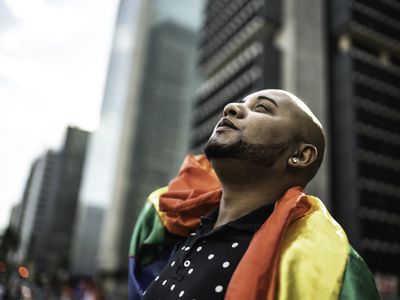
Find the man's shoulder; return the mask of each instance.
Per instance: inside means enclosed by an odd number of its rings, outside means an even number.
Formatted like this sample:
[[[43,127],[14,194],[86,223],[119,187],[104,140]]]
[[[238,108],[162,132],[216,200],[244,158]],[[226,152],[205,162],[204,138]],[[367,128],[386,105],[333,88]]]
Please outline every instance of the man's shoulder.
[[[280,263],[281,277],[281,282],[295,282],[302,283],[302,288],[291,287],[291,289],[280,290],[281,293],[294,293],[287,299],[295,299],[300,293],[304,296],[304,284],[319,282],[319,288],[312,290],[311,284],[309,287],[314,298],[318,295],[318,299],[324,299],[326,290],[334,294],[340,299],[379,299],[379,297],[373,277],[365,262],[349,243],[345,232],[336,220],[331,216],[321,200],[313,196],[307,195],[307,200],[311,205],[311,209],[302,217],[289,225],[283,239]]]

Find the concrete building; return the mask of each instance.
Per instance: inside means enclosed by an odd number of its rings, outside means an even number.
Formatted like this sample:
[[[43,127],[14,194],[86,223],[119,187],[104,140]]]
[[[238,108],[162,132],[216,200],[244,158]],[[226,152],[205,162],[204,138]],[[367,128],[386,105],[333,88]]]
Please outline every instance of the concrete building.
[[[329,26],[330,48],[329,58],[331,126],[332,130],[332,174],[333,206],[336,217],[346,230],[352,243],[362,255],[374,273],[379,273],[380,283],[384,277],[395,287],[393,291],[385,292],[386,296],[399,297],[400,275],[400,235],[396,233],[400,228],[400,162],[398,154],[400,150],[400,91],[399,87],[400,77],[400,4],[396,1],[359,1],[331,0],[329,10],[330,21]]]
[[[111,197],[111,205],[106,216],[100,256],[100,265],[104,272],[116,272],[125,275],[127,268],[127,256],[131,234],[136,218],[148,194],[153,190],[163,185],[167,184],[172,175],[176,173],[180,163],[187,149],[186,137],[189,119],[188,113],[190,109],[190,97],[189,88],[193,87],[195,58],[194,54],[195,46],[193,33],[171,17],[162,18],[160,14],[172,13],[170,7],[165,11],[160,11],[157,1],[150,1],[141,16],[152,15],[155,20],[149,24],[142,41],[146,46],[141,58],[143,64],[136,65],[136,73],[140,73],[142,77],[136,88],[135,93],[130,95],[125,99],[127,108],[131,113],[124,116],[125,126],[122,132],[120,151],[115,176],[113,180],[114,185]]]
[[[50,209],[50,217],[46,226],[46,235],[42,235],[46,240],[42,242],[44,246],[41,250],[42,256],[40,262],[42,262],[44,270],[51,273],[60,270],[68,271],[70,263],[70,255],[72,244],[73,229],[76,221],[76,214],[78,202],[78,194],[80,189],[83,165],[85,160],[87,143],[89,132],[73,127],[68,127],[64,141],[57,162],[57,174],[56,172],[53,200]]]
[[[20,235],[20,245],[15,257],[17,261],[24,261],[33,265],[36,273],[45,272],[53,275],[60,270],[68,271],[69,265],[69,259],[71,248],[72,229],[74,225],[78,193],[80,186],[82,166],[85,156],[88,132],[70,126],[67,130],[65,139],[60,151],[49,151],[33,163],[26,185],[18,213],[12,221]]]
[[[156,188],[167,184],[176,173],[188,149],[188,139],[190,119],[191,99],[194,89],[195,82],[194,78],[195,56],[195,36],[194,32],[175,22],[167,21],[153,25],[149,33],[147,56],[144,68],[144,78],[141,89],[140,99],[146,99],[140,102],[140,111],[137,121],[137,132],[134,150],[131,154],[131,160],[133,164],[130,177],[132,181],[129,187],[130,198],[138,201],[132,201],[132,211],[143,205],[143,200]]]
[[[12,217],[10,221],[11,224],[11,221],[14,225],[15,230],[17,231],[19,235],[21,235],[21,231],[22,223],[26,209],[29,193],[32,182],[33,176],[35,172],[36,160],[32,164],[30,168],[29,174],[25,185],[23,194],[21,202],[18,204],[19,208],[19,213],[14,216],[14,214]]]
[[[49,151],[36,160],[32,165],[29,178],[28,178],[21,204],[20,219],[15,221],[20,237],[20,245],[15,259],[20,260],[35,261],[40,254],[41,246],[44,239],[42,234],[45,230],[51,214],[50,209],[53,199],[53,188],[55,183],[57,152],[53,151]]]
[[[95,264],[87,267],[91,270],[94,266],[97,273],[101,273],[106,279],[105,290],[110,291],[115,299],[126,299],[127,289],[125,280],[126,274],[123,261],[127,262],[128,251],[122,252],[125,245],[121,244],[122,235],[130,235],[131,228],[122,228],[123,219],[128,218],[132,225],[134,212],[127,211],[127,195],[125,191],[131,182],[127,175],[130,165],[130,154],[135,132],[133,127],[138,113],[139,88],[142,80],[142,70],[145,58],[146,42],[146,34],[150,20],[148,16],[148,1],[134,0],[121,0],[118,12],[101,112],[99,128],[91,137],[88,148],[88,156],[85,165],[82,186],[79,197],[80,206],[93,205],[105,208],[105,212],[99,236],[100,240],[89,257],[83,253],[79,256],[74,256],[74,265],[85,264],[85,260]],[[75,235],[75,249],[81,249],[85,248],[78,235]],[[84,221],[79,218],[77,228],[85,226]]]
[[[12,207],[10,217],[9,223],[9,227],[13,229],[16,232],[18,232],[20,226],[19,226],[21,218],[22,210],[22,205],[21,203],[17,203]]]
[[[195,82],[195,30],[200,21],[200,1],[144,1],[124,0],[120,5],[101,114],[100,126],[90,142],[88,156],[80,199],[84,203],[107,205],[101,241],[98,266],[102,274],[120,279],[121,287],[115,288],[126,293],[129,241],[137,216],[149,192],[168,183],[169,179],[176,173],[187,149],[188,133],[192,90]],[[127,297],[123,293],[119,297]]]
[[[101,228],[103,220],[104,212],[103,208],[90,205],[80,205],[79,212],[76,218],[72,250],[71,251],[71,260],[70,271],[72,275],[77,276],[87,276],[87,277],[95,275],[98,263],[98,258],[96,254],[98,253],[99,242],[101,237]]]

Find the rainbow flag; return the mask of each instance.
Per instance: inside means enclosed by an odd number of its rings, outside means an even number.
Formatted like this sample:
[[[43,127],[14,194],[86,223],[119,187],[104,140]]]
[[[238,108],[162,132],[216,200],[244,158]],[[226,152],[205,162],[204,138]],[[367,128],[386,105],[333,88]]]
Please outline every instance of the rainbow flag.
[[[348,242],[345,232],[330,215],[323,204],[318,198],[304,194],[301,187],[293,187],[287,191],[283,197],[277,201],[272,214],[254,236],[232,277],[225,296],[226,300],[247,299],[253,300],[332,299],[380,299],[378,294],[373,277],[365,263]],[[174,245],[192,232],[200,222],[199,218],[218,206],[221,195],[221,189],[219,181],[206,158],[202,156],[190,156],[186,158],[178,175],[169,185],[154,192],[150,195],[141,213],[133,233],[130,250],[129,299],[140,299],[148,285],[162,269],[174,251]]]
[[[131,241],[129,255],[129,271],[128,292],[130,300],[139,299],[149,284],[161,271],[174,251],[174,245],[194,231],[200,222],[200,216],[206,215],[219,205],[222,192],[220,183],[208,160],[202,155],[197,156],[188,155],[185,159],[176,178],[172,180],[167,187],[161,188],[150,194],[140,214],[134,229]]]
[[[151,282],[160,272],[168,261],[173,252],[174,245],[179,241],[179,237],[169,233],[162,224],[158,214],[150,199],[157,199],[165,189],[161,189],[154,192],[149,196],[149,200],[144,206],[140,214],[132,235],[129,254],[129,270],[128,289],[129,299],[141,299],[144,291]]]

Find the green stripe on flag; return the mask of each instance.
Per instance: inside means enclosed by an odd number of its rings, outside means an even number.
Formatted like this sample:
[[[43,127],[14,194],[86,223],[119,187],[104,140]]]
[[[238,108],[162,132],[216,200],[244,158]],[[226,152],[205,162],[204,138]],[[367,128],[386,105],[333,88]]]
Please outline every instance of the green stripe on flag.
[[[366,264],[359,254],[350,246],[350,251],[346,269],[340,297],[340,300],[379,300],[380,298],[373,276],[369,270]]]
[[[166,230],[163,226],[155,209],[151,202],[146,202],[139,216],[134,229],[130,245],[129,255],[139,259],[138,262],[141,266],[145,265],[153,261],[165,248],[168,239]]]

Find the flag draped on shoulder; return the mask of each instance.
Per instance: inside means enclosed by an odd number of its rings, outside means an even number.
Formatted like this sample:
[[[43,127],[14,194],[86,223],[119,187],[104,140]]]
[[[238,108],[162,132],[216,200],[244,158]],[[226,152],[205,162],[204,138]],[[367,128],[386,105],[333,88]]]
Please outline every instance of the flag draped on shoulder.
[[[316,197],[305,195],[300,187],[293,187],[287,191],[283,197],[276,202],[273,213],[254,236],[232,277],[225,296],[226,300],[241,299],[274,300],[305,299],[335,299],[341,300],[380,299],[376,287],[373,277],[368,268],[362,259],[349,244],[345,233],[338,223],[332,218],[321,201]]]
[[[179,171],[178,176],[171,181],[168,186],[159,189],[150,194],[138,218],[132,235],[129,253],[129,284],[128,288],[129,300],[140,299],[148,285],[153,280],[166,264],[173,251],[175,244],[194,231],[200,222],[200,217],[207,214],[219,205],[222,192],[220,183],[211,165],[204,155],[187,155]]]
[[[342,228],[330,215],[321,201],[316,197],[305,195],[301,187],[292,187],[276,202],[274,211],[253,237],[247,250],[238,265],[229,283],[225,297],[228,300],[244,299],[255,300],[326,299],[344,300],[369,299],[374,300],[379,298],[373,277],[363,260],[350,245]],[[200,222],[200,216],[206,215],[219,205],[222,193],[220,183],[208,160],[202,155],[197,156],[189,155],[185,160],[177,177],[170,182],[168,186],[157,190],[150,195],[138,219],[132,237],[130,249],[129,282],[129,300],[139,299],[151,281],[159,274],[171,255],[174,245],[194,231]]]

